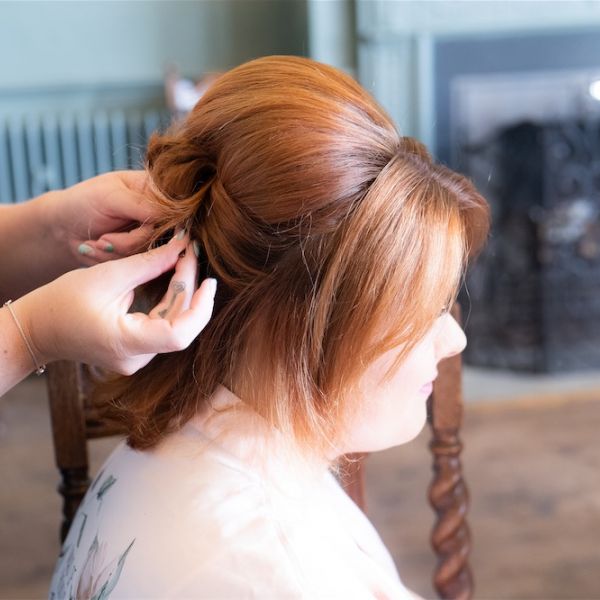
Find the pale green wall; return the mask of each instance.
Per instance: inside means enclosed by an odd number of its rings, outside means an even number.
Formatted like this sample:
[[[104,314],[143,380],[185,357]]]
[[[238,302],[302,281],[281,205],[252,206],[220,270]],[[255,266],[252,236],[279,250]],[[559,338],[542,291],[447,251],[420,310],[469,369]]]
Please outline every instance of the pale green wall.
[[[194,73],[211,68],[227,68],[252,57],[267,53],[302,53],[307,51],[305,1],[252,0],[164,1],[79,1],[74,2],[52,1],[18,1],[0,2],[0,87],[6,88],[89,83],[130,83],[154,81],[162,77],[164,64],[176,61],[184,70]]]
[[[367,35],[392,33],[401,34],[420,32],[434,34],[477,34],[499,32],[564,28],[568,27],[587,26],[600,23],[600,2],[596,0],[417,0],[357,0],[361,22],[360,27],[362,33]]]
[[[352,75],[356,75],[355,0],[307,0],[309,43],[310,56],[316,60],[338,67]]]
[[[600,0],[444,0],[440,1],[420,0],[356,0],[356,37],[358,45],[358,78],[375,96],[389,112],[404,135],[415,135],[432,148],[435,134],[434,94],[435,90],[433,52],[435,39],[455,37],[480,37],[522,32],[574,31],[600,26]]]
[[[151,97],[159,98],[165,65],[175,61],[188,76],[212,69],[225,69],[256,56],[278,53],[308,55],[357,75],[363,84],[377,96],[406,133],[417,134],[429,142],[432,118],[431,45],[435,36],[488,35],[507,31],[570,29],[600,24],[600,0],[530,1],[526,0],[444,1],[414,0],[225,0],[57,1],[0,0],[0,112],[28,111],[37,106],[52,109],[68,103],[79,106],[132,104]]]
[[[66,96],[109,94],[113,90],[120,88],[161,84],[165,66],[174,61],[186,75],[197,75],[207,70],[226,69],[249,59],[266,54],[308,54],[307,12],[305,0],[98,1],[94,0],[62,1],[0,1],[0,98],[17,105],[24,96],[26,102],[32,101],[29,93],[58,91],[55,100]]]

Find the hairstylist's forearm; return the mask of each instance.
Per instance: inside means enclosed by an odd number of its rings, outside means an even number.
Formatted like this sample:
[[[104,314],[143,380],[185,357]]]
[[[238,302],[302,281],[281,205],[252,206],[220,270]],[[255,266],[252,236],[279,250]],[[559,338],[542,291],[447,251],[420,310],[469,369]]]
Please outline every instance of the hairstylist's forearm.
[[[0,310],[0,397],[34,370],[33,362],[23,339],[16,325],[12,316],[7,307],[2,307]],[[13,309],[18,316],[20,307],[18,301],[13,304]]]
[[[57,239],[57,232],[48,206],[52,195],[61,194],[62,190],[44,194],[35,199],[19,204],[0,207],[0,302],[20,297],[26,293],[52,280],[66,271],[79,266],[66,244]]]

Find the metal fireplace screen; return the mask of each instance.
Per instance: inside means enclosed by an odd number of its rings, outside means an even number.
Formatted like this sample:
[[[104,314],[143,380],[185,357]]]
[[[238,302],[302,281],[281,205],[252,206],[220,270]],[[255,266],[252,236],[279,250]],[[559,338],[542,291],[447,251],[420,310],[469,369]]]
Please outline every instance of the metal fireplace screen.
[[[470,272],[460,297],[466,319],[465,327],[469,342],[464,355],[468,364],[538,372],[581,370],[600,367],[600,227],[598,216],[600,209],[600,122],[574,120],[569,122],[521,123],[502,129],[483,144],[460,147],[460,169],[471,177],[490,202],[492,209],[492,231],[488,246]]]

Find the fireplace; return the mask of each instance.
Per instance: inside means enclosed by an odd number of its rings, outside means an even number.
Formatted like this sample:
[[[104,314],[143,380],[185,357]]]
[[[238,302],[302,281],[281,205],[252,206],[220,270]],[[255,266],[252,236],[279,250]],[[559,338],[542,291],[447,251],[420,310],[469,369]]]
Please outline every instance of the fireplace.
[[[457,81],[453,91],[452,127],[453,131],[452,162],[455,167],[472,178],[492,206],[492,230],[489,244],[470,273],[460,296],[469,343],[464,354],[467,364],[535,372],[573,371],[600,367],[600,124],[599,102],[590,95],[598,75],[590,72],[518,75],[511,86],[505,74],[500,79],[483,77],[483,85],[477,85],[476,77]],[[557,94],[550,94],[559,78],[562,82]]]
[[[549,372],[596,368],[600,366],[600,150],[600,120],[561,120],[542,123],[523,122],[502,128],[483,144],[462,146],[464,170],[476,180],[493,173],[487,185],[487,196],[492,206],[493,224],[489,245],[470,274],[460,299],[467,319],[466,330],[469,341],[465,354],[466,362],[473,364],[539,372]]]

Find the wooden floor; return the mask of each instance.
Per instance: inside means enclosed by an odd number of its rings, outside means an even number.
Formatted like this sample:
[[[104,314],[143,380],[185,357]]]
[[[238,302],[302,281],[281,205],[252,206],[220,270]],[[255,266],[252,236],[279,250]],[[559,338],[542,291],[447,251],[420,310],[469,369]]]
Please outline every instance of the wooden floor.
[[[473,533],[472,561],[478,599],[600,599],[600,391],[581,390],[522,394],[517,401],[492,401],[468,404],[463,437],[465,444],[464,465],[471,496],[470,521]],[[43,382],[32,378],[0,400],[0,599],[45,598],[58,548],[59,499],[55,490],[58,480],[53,461],[50,432]],[[394,557],[404,582],[426,598],[434,597],[430,584],[433,561],[428,539],[433,517],[426,500],[430,471],[427,430],[413,443],[370,456],[367,468],[368,513]],[[105,440],[92,443],[92,463],[96,468],[113,446],[115,440]]]
[[[599,395],[562,401],[557,400],[496,405],[469,405],[463,434],[464,450],[463,463],[471,498],[469,517],[473,540],[472,565],[476,583],[476,599],[599,599],[600,594],[600,399]],[[423,496],[431,477],[427,445],[429,432],[425,432],[416,441],[408,445],[370,456],[367,468],[368,512],[394,557],[405,583],[427,598],[434,596],[429,580],[434,564],[427,537],[434,520]]]

